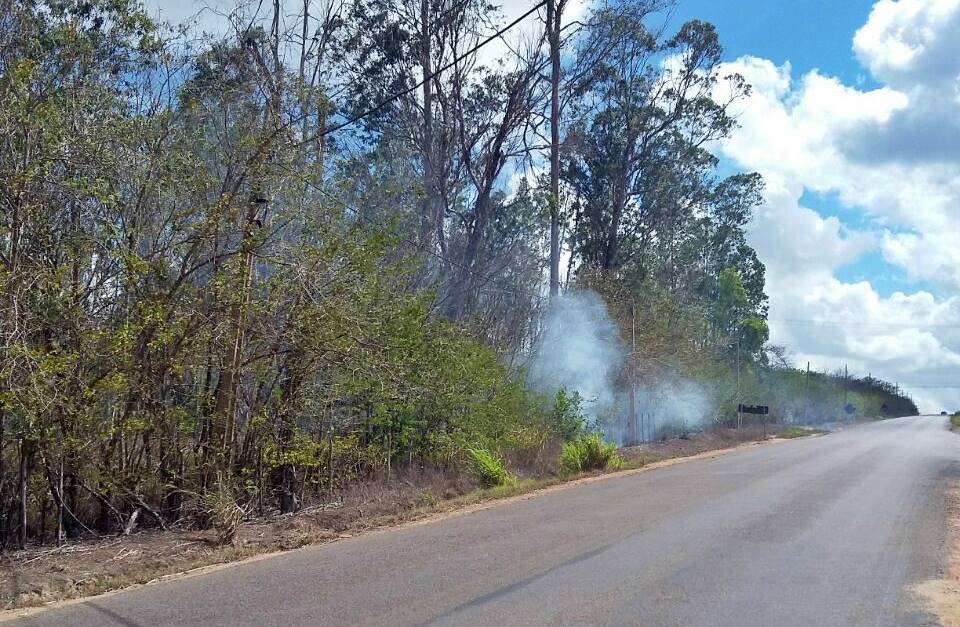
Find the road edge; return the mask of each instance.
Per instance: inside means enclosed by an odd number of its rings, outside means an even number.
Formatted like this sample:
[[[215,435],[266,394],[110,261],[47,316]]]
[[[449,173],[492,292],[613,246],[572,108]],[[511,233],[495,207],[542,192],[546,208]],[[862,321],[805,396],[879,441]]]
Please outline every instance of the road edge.
[[[150,586],[197,577],[285,555],[292,552],[314,548],[321,548],[326,545],[438,522],[524,501],[546,494],[579,487],[597,482],[627,477],[685,463],[720,457],[755,447],[818,437],[826,434],[812,434],[800,438],[786,439],[772,438],[740,443],[729,447],[653,462],[639,467],[605,472],[601,474],[565,480],[509,496],[492,496],[481,501],[427,514],[410,520],[370,527],[294,548],[257,554],[239,559],[215,563],[157,577],[146,582],[129,584],[101,593],[53,601],[40,605],[0,610],[0,624],[33,616],[57,609],[94,601]]]

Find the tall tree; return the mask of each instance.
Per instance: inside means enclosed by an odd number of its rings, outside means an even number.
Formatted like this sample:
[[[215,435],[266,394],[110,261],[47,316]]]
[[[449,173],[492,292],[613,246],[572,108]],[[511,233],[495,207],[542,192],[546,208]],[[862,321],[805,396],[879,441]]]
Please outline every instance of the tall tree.
[[[561,26],[565,0],[547,0],[546,27],[550,60],[550,148],[549,159],[550,163],[549,198],[550,221],[549,288],[551,297],[555,297],[559,294],[560,282],[560,118],[561,111],[560,100],[561,65]]]

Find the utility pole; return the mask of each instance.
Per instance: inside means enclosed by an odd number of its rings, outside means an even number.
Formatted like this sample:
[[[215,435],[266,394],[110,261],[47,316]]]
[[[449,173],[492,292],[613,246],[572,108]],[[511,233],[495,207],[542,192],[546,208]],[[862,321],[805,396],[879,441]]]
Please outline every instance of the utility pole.
[[[432,237],[435,229],[439,230],[443,226],[435,221],[439,221],[437,205],[435,201],[436,190],[434,169],[435,163],[433,131],[433,99],[432,84],[430,78],[432,73],[431,62],[430,0],[421,0],[420,14],[421,44],[420,48],[422,76],[423,76],[422,91],[423,108],[422,145],[424,173],[424,184],[425,194],[421,211],[420,244],[432,251]]]
[[[236,397],[242,359],[245,334],[245,317],[249,302],[252,284],[254,251],[256,230],[259,223],[257,216],[259,207],[268,201],[259,193],[254,193],[250,199],[246,216],[243,237],[241,244],[241,268],[242,278],[241,293],[238,301],[231,307],[227,364],[222,374],[223,380],[218,386],[215,413],[218,419],[224,421],[223,438],[221,443],[223,458],[228,465],[232,465],[233,445],[236,420]]]
[[[635,324],[635,306],[632,301],[630,306],[631,320],[631,340],[632,350],[630,358],[629,377],[629,422],[632,430],[631,439],[634,444],[637,440],[637,424],[636,401],[635,385],[636,371],[636,347]]]
[[[741,428],[742,417],[741,408],[741,362],[740,349],[741,351],[740,337],[739,332],[737,336],[736,353],[736,359],[737,377],[736,381],[737,385],[736,393],[737,411],[737,429]]]
[[[845,363],[844,376],[844,406],[848,405],[848,383],[849,377],[848,368]]]

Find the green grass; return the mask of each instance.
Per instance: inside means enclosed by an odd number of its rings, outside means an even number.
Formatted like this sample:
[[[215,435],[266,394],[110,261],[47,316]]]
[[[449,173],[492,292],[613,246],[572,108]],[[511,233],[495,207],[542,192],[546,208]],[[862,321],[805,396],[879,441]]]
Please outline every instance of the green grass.
[[[593,470],[616,469],[622,468],[624,460],[617,452],[617,445],[604,443],[599,434],[590,434],[578,438],[563,445],[560,456],[560,468],[563,474],[569,475]]]
[[[498,486],[510,486],[516,484],[516,480],[506,469],[501,459],[486,449],[480,448],[467,449],[470,459],[470,469],[484,488],[490,488]]]
[[[790,439],[825,433],[823,430],[807,427],[794,427],[788,427],[778,434],[778,437]]]
[[[951,428],[960,428],[960,412],[953,414],[950,418]]]

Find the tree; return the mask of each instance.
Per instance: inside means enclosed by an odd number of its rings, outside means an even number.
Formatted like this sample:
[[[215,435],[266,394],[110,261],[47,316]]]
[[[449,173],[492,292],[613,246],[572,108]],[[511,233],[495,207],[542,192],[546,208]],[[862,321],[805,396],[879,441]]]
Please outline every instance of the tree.
[[[565,0],[547,0],[546,33],[549,47],[550,65],[550,148],[549,160],[550,164],[549,199],[550,221],[549,288],[552,299],[559,294],[560,280],[560,126],[561,40],[561,25]]]
[[[596,113],[578,129],[578,151],[568,166],[568,179],[579,195],[574,249],[584,262],[608,270],[617,270],[655,246],[671,249],[682,239],[684,229],[711,199],[716,160],[704,147],[712,141],[726,136],[733,127],[729,105],[748,91],[740,77],[724,77],[731,96],[720,103],[713,99],[721,79],[718,75],[721,49],[713,27],[702,22],[688,22],[672,37],[662,42],[643,25],[649,7],[642,3],[623,10],[599,10],[591,23],[589,37],[613,41],[603,61],[584,84],[589,106]]]

